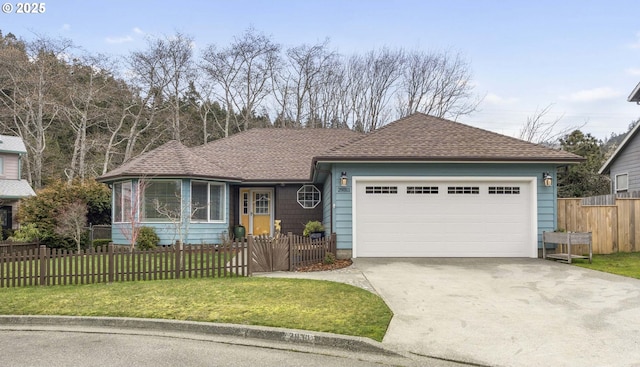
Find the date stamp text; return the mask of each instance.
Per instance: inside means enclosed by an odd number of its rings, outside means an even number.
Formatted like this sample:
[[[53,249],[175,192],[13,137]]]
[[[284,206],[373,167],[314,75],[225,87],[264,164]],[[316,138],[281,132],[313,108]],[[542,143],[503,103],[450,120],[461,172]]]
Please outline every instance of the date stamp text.
[[[14,3],[6,2],[1,5],[1,9],[2,13],[8,14],[12,13],[19,14],[42,14],[46,12],[46,3],[42,2],[39,3],[35,2],[30,3],[26,2],[22,2]]]

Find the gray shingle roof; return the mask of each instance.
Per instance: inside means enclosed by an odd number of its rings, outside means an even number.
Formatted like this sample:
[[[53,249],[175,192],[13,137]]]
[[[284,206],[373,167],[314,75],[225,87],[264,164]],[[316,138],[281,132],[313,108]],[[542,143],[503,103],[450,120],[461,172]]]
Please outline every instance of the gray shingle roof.
[[[0,199],[5,198],[9,198],[14,199],[32,196],[36,196],[34,191],[26,180],[0,180]]]
[[[0,135],[0,152],[21,153],[27,153],[26,148],[23,141],[20,137],[14,136],[4,135]]]
[[[272,182],[309,181],[312,158],[328,149],[355,139],[363,135],[346,129],[286,129],[266,128],[249,130],[198,147],[188,148],[176,141],[169,142],[132,160],[100,177],[100,181],[110,181],[123,177],[157,176],[166,177],[206,177],[224,179]]]
[[[468,161],[505,161],[570,163],[583,161],[582,157],[567,152],[556,150],[448,120],[417,113],[389,124],[369,134],[363,134],[344,129],[291,129],[273,128],[253,129],[197,147],[188,148],[176,141],[172,141],[127,163],[100,177],[100,181],[112,181],[121,177],[157,176],[186,177],[203,177],[258,182],[304,182],[310,179],[312,166],[318,161]]]
[[[553,162],[566,163],[583,161],[582,157],[564,151],[556,150],[503,135],[448,120],[419,113],[416,113],[391,123],[347,145],[333,149],[319,156],[315,156],[315,161],[374,160],[391,161],[395,160],[422,161],[505,161]]]
[[[151,177],[216,177],[230,179],[238,179],[230,168],[222,166],[220,162],[215,162],[197,155],[184,145],[177,141],[173,140],[128,162],[98,178],[103,181],[109,181],[115,178],[122,177],[140,177],[144,176]]]
[[[212,160],[223,162],[226,166],[231,167],[235,175],[250,181],[308,181],[310,177],[312,158],[332,148],[352,141],[364,135],[347,129],[293,129],[267,128],[265,129],[253,129],[218,140],[202,146],[193,148],[194,153]]]

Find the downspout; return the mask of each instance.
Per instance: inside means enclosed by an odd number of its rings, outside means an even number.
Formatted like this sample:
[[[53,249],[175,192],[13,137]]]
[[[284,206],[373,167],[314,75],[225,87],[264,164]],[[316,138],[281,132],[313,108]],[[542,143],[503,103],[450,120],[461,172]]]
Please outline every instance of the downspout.
[[[318,168],[316,163],[315,171],[318,172],[322,172],[327,173],[329,177],[330,187],[330,194],[331,198],[330,213],[331,229],[331,233],[334,233],[333,223],[334,219],[333,212],[334,205],[333,188],[333,184],[332,171]],[[314,181],[313,179],[312,177],[312,181]],[[315,177],[315,172],[314,175]]]

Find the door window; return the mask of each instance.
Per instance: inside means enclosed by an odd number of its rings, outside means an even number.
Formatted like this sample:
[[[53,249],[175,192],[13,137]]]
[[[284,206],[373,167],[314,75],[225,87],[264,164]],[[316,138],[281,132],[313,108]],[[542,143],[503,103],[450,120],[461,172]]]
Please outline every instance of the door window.
[[[254,214],[259,215],[270,215],[270,197],[269,193],[254,193]]]

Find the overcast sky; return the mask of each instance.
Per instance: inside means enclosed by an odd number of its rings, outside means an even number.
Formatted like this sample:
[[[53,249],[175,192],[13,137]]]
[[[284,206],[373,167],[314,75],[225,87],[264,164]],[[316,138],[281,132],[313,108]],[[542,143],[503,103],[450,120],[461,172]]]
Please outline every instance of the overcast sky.
[[[145,49],[145,37],[170,35],[178,31],[194,37],[197,52],[209,44],[226,45],[250,26],[270,36],[285,47],[329,39],[331,47],[344,55],[387,46],[415,50],[460,52],[470,64],[476,93],[484,98],[477,113],[461,118],[460,122],[515,137],[523,123],[538,110],[553,104],[548,121],[562,116],[561,123],[565,126],[586,125],[581,129],[599,138],[626,131],[628,124],[640,116],[640,105],[627,102],[627,98],[640,79],[640,17],[637,0],[577,1],[440,0],[350,1],[317,0],[226,1],[216,0],[146,1],[122,0],[66,1],[44,1],[44,14],[16,14],[18,2],[11,2],[10,12],[0,13],[0,31],[28,39],[37,34],[67,38],[89,51],[122,56],[133,50]]]

